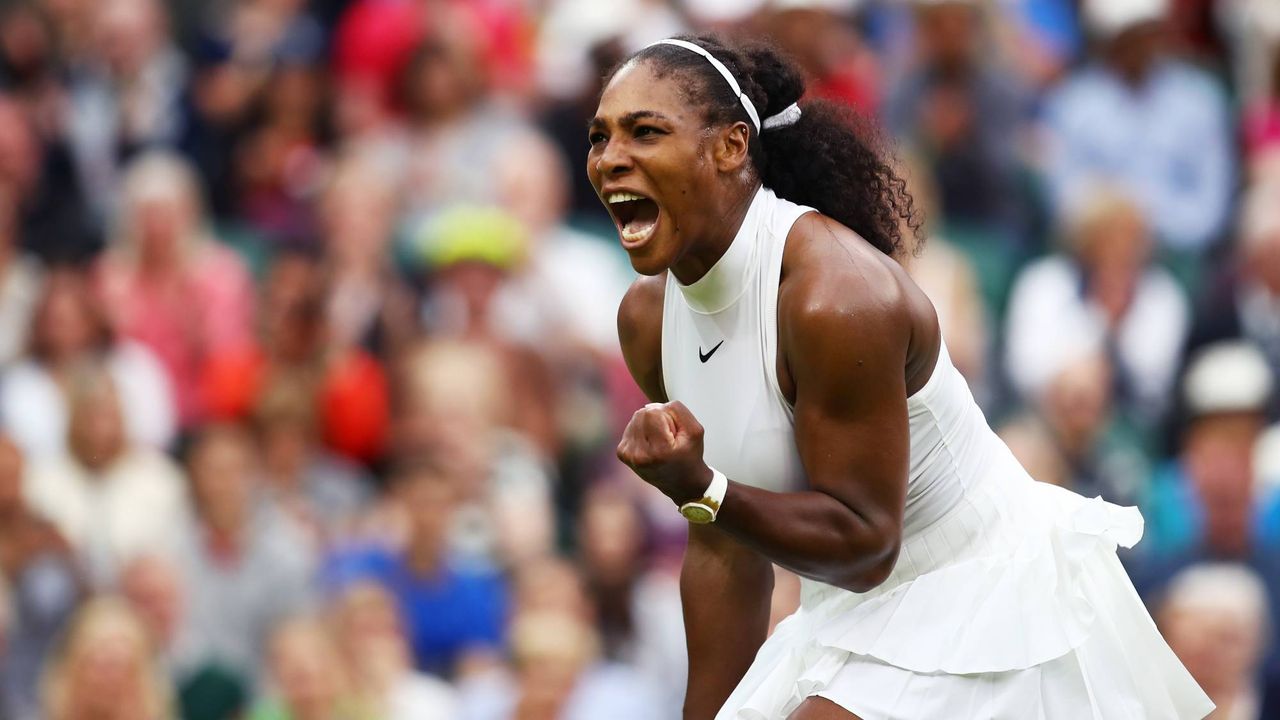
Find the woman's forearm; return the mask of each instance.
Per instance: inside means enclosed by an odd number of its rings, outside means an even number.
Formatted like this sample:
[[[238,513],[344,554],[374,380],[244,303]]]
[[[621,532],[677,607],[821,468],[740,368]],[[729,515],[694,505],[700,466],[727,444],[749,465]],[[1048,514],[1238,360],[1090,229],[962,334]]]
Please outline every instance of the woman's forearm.
[[[888,518],[867,517],[833,496],[820,491],[774,492],[732,482],[714,525],[775,563],[801,576],[856,592],[865,592],[885,581],[895,564],[899,546],[899,535]]]
[[[689,661],[688,681],[684,709],[684,720],[711,720],[747,671],[767,633],[774,575],[771,562],[713,527],[692,525],[681,574],[681,593]]]

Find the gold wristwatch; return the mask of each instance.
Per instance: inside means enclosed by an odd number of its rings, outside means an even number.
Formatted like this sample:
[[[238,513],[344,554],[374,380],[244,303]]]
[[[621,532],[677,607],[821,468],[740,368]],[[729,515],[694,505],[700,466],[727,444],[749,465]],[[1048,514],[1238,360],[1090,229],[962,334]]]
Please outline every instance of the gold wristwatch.
[[[725,497],[728,486],[728,480],[724,474],[712,467],[713,477],[703,496],[699,499],[687,502],[680,506],[679,511],[690,523],[699,524],[708,524],[714,522]]]

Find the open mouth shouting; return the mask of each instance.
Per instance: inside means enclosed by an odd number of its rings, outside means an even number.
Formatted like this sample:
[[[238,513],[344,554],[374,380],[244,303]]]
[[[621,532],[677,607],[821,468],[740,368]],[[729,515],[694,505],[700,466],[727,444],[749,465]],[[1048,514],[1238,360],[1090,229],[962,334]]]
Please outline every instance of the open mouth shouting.
[[[659,207],[653,200],[628,191],[616,191],[605,194],[606,203],[618,228],[623,247],[628,250],[637,249],[649,241],[654,235],[659,223]]]

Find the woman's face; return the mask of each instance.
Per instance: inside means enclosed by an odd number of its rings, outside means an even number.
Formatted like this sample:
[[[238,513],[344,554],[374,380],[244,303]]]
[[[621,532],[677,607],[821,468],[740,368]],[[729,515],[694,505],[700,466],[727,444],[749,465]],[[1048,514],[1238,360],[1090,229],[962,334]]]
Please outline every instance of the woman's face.
[[[126,624],[113,618],[105,618],[90,627],[77,641],[70,667],[70,690],[80,707],[111,707],[120,700],[120,693],[137,692],[136,682],[144,670],[144,652],[137,637]]]
[[[618,71],[606,87],[588,131],[590,146],[586,168],[591,182],[615,221],[622,243],[637,273],[654,276],[678,263],[689,249],[689,238],[701,236],[720,219],[703,217],[699,209],[717,173],[710,151],[714,134],[705,127],[703,108],[692,105],[680,90],[680,76],[657,77],[648,63],[631,62]]]

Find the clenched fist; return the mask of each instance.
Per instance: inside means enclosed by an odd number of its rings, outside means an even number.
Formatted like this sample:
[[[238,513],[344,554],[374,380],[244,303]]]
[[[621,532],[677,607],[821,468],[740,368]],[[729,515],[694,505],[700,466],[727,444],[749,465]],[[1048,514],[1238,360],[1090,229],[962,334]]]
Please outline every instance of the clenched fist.
[[[625,429],[617,450],[618,458],[635,471],[637,475],[672,499],[678,505],[701,497],[712,479],[712,472],[703,459],[703,428],[687,407],[678,401],[667,403],[650,403],[636,412]]]

